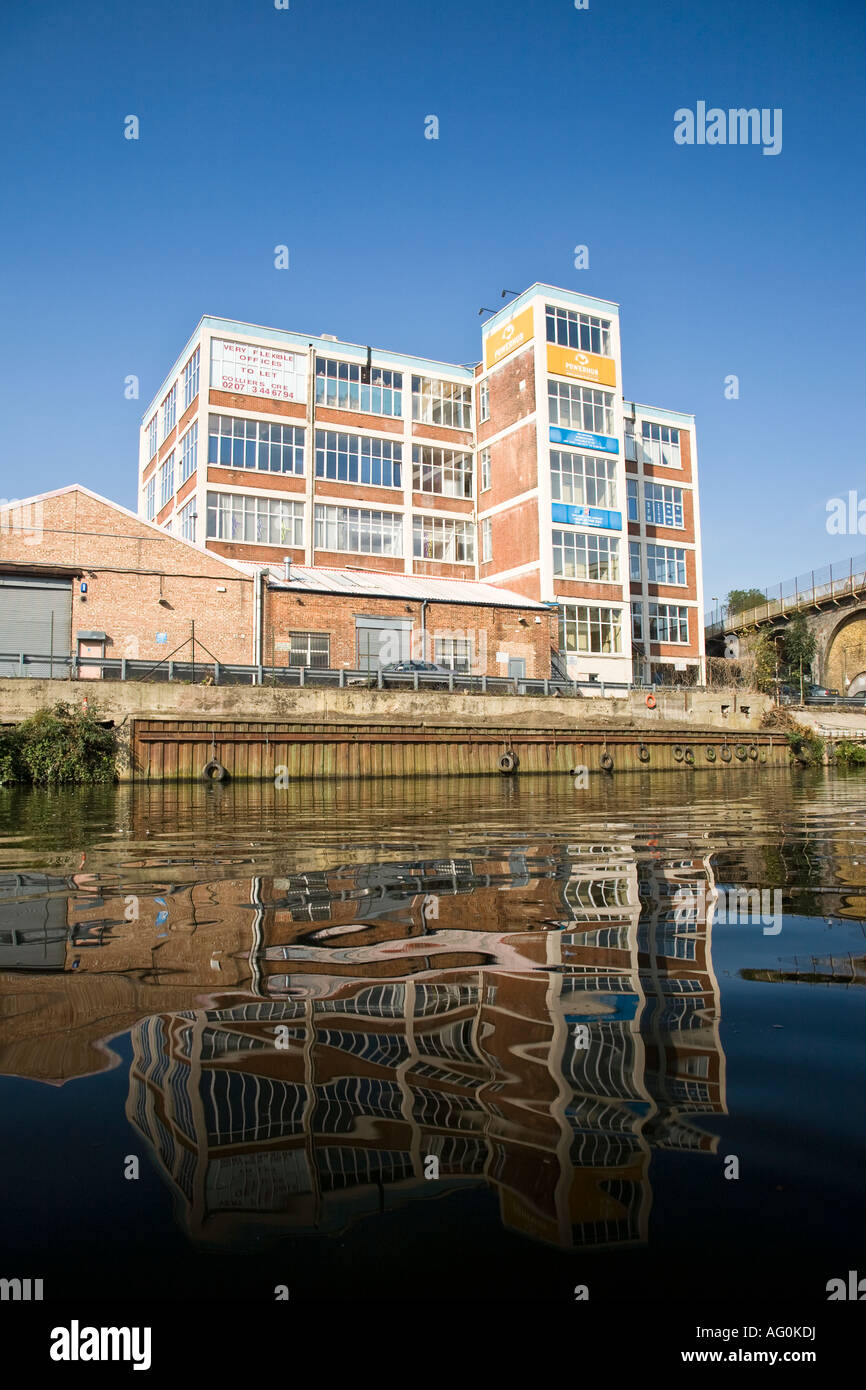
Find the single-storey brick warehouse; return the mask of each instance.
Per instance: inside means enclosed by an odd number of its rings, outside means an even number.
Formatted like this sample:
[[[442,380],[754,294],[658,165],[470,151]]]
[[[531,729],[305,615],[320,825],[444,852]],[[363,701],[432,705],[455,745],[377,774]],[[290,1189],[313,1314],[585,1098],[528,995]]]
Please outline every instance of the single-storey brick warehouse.
[[[480,674],[543,677],[551,675],[551,649],[556,646],[556,609],[502,588],[469,581],[381,572],[375,569],[259,566],[228,559],[173,535],[77,484],[54,492],[0,506],[0,675],[13,675],[24,669],[34,675],[59,674],[69,656],[189,661],[195,639],[196,657],[231,664],[366,669],[413,657]]]

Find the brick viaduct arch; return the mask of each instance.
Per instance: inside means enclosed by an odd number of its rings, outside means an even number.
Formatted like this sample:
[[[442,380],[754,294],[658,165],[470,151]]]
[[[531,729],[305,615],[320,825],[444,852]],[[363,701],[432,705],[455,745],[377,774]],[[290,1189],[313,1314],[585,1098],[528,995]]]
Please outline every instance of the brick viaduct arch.
[[[818,680],[842,693],[866,688],[866,603],[842,610],[830,608],[810,616],[810,624],[817,641],[816,655],[813,668]],[[846,687],[845,678],[851,683]]]

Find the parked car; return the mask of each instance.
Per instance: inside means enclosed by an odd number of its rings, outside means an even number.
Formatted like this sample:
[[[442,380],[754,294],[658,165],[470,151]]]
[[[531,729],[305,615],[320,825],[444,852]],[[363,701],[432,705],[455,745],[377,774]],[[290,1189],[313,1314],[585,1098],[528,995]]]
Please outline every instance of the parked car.
[[[450,674],[449,669],[435,663],[416,660],[407,660],[398,662],[390,663],[383,667],[384,673],[399,672],[411,673],[415,671],[430,673],[442,673],[446,676]]]
[[[418,685],[425,689],[442,689],[447,688],[447,680],[451,673],[449,669],[436,663],[417,660],[405,660],[388,664],[383,667],[383,677],[387,680],[388,676],[395,675],[411,675],[416,672],[427,677],[438,675],[444,678],[440,681],[433,681],[426,679]]]

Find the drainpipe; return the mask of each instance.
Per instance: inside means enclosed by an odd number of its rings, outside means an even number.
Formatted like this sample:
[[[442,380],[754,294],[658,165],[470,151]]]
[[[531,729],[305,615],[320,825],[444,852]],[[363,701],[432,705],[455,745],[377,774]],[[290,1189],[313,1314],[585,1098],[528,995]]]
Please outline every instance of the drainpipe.
[[[264,630],[263,611],[263,603],[266,585],[263,581],[268,574],[268,570],[256,569],[254,574],[253,617],[253,664],[258,667],[263,665]]]
[[[426,619],[426,610],[430,600],[425,598],[421,604],[421,625],[422,651],[421,660],[426,661],[427,659]]]

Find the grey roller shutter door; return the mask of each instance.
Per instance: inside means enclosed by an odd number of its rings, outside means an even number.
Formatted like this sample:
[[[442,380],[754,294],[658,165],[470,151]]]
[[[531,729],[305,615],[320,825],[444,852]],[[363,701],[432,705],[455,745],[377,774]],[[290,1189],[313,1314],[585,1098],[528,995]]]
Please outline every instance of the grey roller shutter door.
[[[50,676],[52,669],[50,658],[52,651],[55,660],[62,658],[53,669],[55,675],[64,676],[68,668],[62,659],[70,656],[71,624],[71,581],[37,576],[15,575],[0,575],[0,675],[13,676],[19,674],[19,652],[46,658],[26,665],[25,672],[31,676]]]

